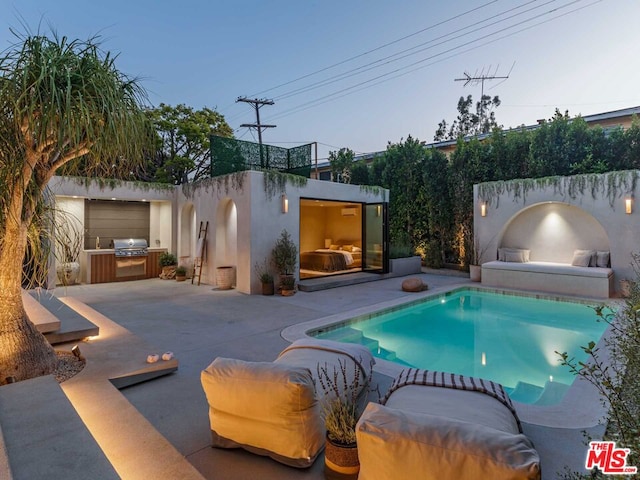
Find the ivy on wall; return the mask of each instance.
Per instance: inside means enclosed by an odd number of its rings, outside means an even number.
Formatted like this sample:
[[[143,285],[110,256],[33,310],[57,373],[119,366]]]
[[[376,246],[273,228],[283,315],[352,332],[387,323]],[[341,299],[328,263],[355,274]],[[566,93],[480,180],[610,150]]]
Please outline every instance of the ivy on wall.
[[[612,209],[614,208],[616,200],[627,194],[634,192],[640,177],[640,171],[636,170],[612,171],[605,174],[585,174],[569,176],[553,176],[538,178],[488,182],[478,184],[478,194],[479,198],[495,208],[499,208],[499,198],[507,193],[515,201],[521,200],[525,204],[528,192],[553,188],[554,195],[569,198],[573,200],[588,194],[595,200],[599,198],[607,198]]]

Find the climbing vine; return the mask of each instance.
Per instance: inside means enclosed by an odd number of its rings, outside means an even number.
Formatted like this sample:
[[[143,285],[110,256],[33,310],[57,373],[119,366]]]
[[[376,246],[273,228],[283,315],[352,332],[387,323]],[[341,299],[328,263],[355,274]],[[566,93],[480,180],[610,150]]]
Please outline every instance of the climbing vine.
[[[497,208],[499,204],[499,198],[507,193],[515,201],[521,200],[525,204],[528,192],[553,188],[555,195],[564,196],[574,200],[589,193],[593,199],[602,198],[607,198],[611,207],[614,208],[616,199],[635,190],[640,176],[640,172],[636,170],[613,171],[605,174],[583,174],[564,177],[556,176],[528,179],[518,179],[503,181],[484,182],[478,185],[478,195],[480,199]]]
[[[182,193],[188,198],[193,198],[196,191],[203,190],[206,192],[215,191],[219,198],[222,191],[224,191],[225,195],[228,195],[231,190],[242,192],[247,171],[239,171],[223,175],[207,178],[191,183],[185,183],[181,185]]]
[[[138,181],[132,181],[117,179],[113,179],[97,177],[77,177],[68,177],[71,181],[88,189],[93,185],[97,186],[102,190],[108,189],[112,190],[121,187],[131,188],[147,192],[151,191],[164,192],[169,192],[174,190],[175,186],[170,184]]]
[[[268,200],[271,200],[276,195],[285,193],[287,183],[297,188],[301,188],[307,185],[308,178],[302,176],[270,170],[264,170],[263,172],[264,190]]]

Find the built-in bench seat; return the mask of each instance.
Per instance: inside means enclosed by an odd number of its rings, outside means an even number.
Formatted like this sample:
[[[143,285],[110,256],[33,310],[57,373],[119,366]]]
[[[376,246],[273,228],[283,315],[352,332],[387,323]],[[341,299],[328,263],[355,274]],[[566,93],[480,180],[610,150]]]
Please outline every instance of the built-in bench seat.
[[[563,294],[599,298],[609,298],[614,291],[613,272],[612,268],[574,266],[567,263],[541,262],[516,262],[493,261],[482,264],[482,284],[487,286],[533,290],[559,294]]]

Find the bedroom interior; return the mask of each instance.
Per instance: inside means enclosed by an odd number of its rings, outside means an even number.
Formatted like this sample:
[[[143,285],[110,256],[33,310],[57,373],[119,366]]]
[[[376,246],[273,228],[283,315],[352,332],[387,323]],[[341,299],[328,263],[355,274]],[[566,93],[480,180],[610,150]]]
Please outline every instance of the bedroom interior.
[[[301,199],[300,204],[300,279],[356,272],[362,271],[362,205],[353,203],[311,199]]]

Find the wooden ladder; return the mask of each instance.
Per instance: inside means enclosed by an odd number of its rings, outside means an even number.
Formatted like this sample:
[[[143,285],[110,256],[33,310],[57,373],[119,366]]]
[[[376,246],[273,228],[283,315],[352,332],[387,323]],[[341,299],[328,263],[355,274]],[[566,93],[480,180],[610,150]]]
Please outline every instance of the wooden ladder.
[[[196,254],[191,281],[192,285],[194,283],[194,279],[197,275],[197,284],[199,287],[201,280],[202,268],[204,260],[206,259],[206,241],[209,221],[205,223],[201,221],[199,226],[198,239],[196,249]]]

